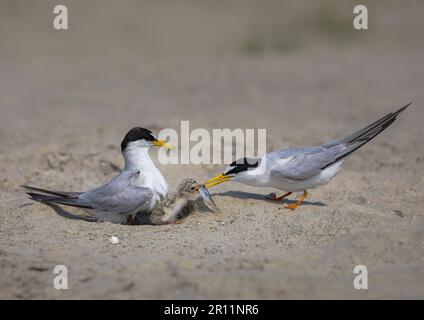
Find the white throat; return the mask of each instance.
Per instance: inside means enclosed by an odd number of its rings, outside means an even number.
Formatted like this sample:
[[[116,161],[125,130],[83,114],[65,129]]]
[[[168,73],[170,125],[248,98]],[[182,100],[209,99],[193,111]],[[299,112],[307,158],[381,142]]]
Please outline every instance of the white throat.
[[[137,185],[151,188],[155,195],[158,199],[165,196],[168,192],[168,186],[162,174],[157,168],[153,162],[149,154],[149,147],[132,146],[130,143],[125,149],[123,153],[125,164],[124,170],[135,170],[140,171],[139,178]]]

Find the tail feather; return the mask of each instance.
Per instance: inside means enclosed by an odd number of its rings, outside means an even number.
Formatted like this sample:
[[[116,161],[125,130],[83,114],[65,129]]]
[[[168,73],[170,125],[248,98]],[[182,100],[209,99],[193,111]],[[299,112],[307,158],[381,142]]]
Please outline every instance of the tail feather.
[[[32,200],[39,202],[48,204],[49,203],[53,203],[71,206],[86,209],[94,209],[90,206],[82,203],[80,203],[78,198],[76,197],[67,197],[53,196],[36,193],[28,192],[27,195],[29,195]]]
[[[407,108],[412,103],[408,103],[407,105],[401,108],[395,112],[390,113],[380,119],[376,121],[364,128],[354,133],[339,139],[333,140],[326,143],[321,147],[330,148],[337,145],[358,141],[362,138],[371,136],[372,137],[366,141],[369,141],[385,129],[391,124],[393,123],[397,116]],[[370,135],[370,133],[376,132],[374,131],[378,131],[374,135]]]
[[[343,159],[367,143],[373,139],[382,132],[394,122],[399,114],[405,110],[411,103],[405,106],[397,111],[389,114],[377,121],[363,129],[351,135],[341,139],[331,141],[328,143],[321,146],[328,148],[340,145],[345,145],[346,147],[345,151],[331,162],[321,169],[324,169],[339,161]]]
[[[46,203],[50,202],[54,202],[55,199],[59,199],[59,197],[52,196],[41,194],[29,192],[27,194],[31,199],[39,202]]]
[[[26,185],[23,185],[21,186],[29,190],[40,192],[45,194],[54,195],[60,197],[68,198],[69,197],[73,197],[77,196],[81,194],[80,192],[73,192],[57,191],[49,190],[36,187],[34,187]]]

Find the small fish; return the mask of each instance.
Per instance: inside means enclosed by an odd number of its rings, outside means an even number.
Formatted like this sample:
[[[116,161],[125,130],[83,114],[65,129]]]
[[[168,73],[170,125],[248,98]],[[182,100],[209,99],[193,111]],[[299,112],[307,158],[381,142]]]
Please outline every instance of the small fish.
[[[208,208],[214,211],[219,211],[219,209],[214,202],[207,188],[203,184],[199,186],[199,192],[205,203]]]

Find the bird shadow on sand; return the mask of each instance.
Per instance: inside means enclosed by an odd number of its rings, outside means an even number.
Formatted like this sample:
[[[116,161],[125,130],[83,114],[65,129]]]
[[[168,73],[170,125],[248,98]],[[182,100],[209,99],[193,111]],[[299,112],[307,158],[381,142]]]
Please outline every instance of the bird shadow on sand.
[[[297,200],[291,200],[286,198],[281,202],[270,199],[265,195],[254,193],[238,191],[226,191],[228,192],[216,193],[212,194],[212,196],[221,196],[234,198],[241,199],[249,199],[260,200],[275,204],[295,204]],[[321,207],[328,206],[325,203],[317,201],[310,201],[304,200],[301,205],[308,205]]]
[[[79,220],[89,222],[96,222],[95,218],[86,217],[71,213],[65,210],[57,204],[49,203],[41,203],[48,206],[58,215],[66,219],[75,220]],[[196,210],[200,212],[213,213],[214,211],[207,207],[201,197],[200,197],[194,201],[194,205]],[[138,215],[136,221],[125,223],[128,225],[156,225],[148,222],[143,221],[143,215]],[[184,214],[180,217],[181,221],[185,219],[194,212],[189,212],[191,213]],[[18,207],[21,208],[34,205],[36,203],[26,203]]]
[[[85,217],[74,214],[69,212],[65,210],[59,206],[55,204],[47,203],[42,203],[52,208],[55,212],[55,213],[64,218],[74,220],[80,220],[88,222],[95,222],[95,220],[88,217]]]

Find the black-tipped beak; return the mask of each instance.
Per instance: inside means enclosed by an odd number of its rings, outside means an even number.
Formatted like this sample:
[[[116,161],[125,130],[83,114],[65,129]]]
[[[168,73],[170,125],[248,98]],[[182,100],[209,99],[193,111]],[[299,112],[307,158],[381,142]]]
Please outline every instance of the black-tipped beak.
[[[228,175],[226,175],[223,173],[222,173],[210,179],[204,183],[205,187],[209,188],[211,187],[219,184],[230,180],[231,178],[232,180],[232,176]]]

